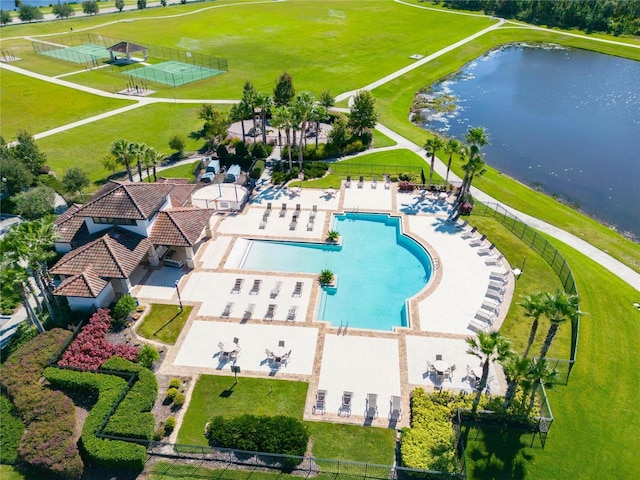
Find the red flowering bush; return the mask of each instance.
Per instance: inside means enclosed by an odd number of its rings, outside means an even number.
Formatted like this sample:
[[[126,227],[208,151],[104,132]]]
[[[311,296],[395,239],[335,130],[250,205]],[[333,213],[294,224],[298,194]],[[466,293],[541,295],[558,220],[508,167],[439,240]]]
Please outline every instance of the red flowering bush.
[[[109,309],[101,309],[92,316],[87,325],[85,325],[65,352],[61,359],[59,360],[58,365],[96,371],[106,360],[115,355],[126,359],[133,362],[136,360],[139,352],[139,348],[123,345],[113,345],[106,340],[106,334],[110,327],[112,319],[109,314]]]
[[[407,192],[412,192],[415,188],[415,184],[409,181],[400,181],[398,184],[398,190],[402,192],[402,191]]]

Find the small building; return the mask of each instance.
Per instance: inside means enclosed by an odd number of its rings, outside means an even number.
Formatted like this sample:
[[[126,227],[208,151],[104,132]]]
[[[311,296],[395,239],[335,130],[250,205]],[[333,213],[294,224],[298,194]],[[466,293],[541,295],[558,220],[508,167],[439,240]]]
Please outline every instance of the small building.
[[[198,189],[192,196],[192,204],[197,207],[219,211],[238,211],[243,208],[249,197],[250,193],[248,189],[235,183],[218,183]]]
[[[148,58],[147,51],[147,47],[124,41],[107,48],[110,53],[110,60],[115,62],[125,60],[128,62],[139,61],[146,61]],[[142,52],[142,58],[134,58],[132,54]],[[122,57],[118,58],[118,54],[122,54]]]

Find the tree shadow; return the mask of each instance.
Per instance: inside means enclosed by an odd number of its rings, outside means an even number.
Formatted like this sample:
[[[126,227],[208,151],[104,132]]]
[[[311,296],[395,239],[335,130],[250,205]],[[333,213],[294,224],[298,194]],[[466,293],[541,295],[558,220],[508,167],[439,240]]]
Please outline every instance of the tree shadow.
[[[531,434],[506,428],[488,427],[465,427],[469,430],[462,435],[466,440],[466,457],[472,461],[472,476],[476,478],[491,479],[502,479],[525,480],[527,471],[527,463],[535,459],[529,448],[528,438]]]

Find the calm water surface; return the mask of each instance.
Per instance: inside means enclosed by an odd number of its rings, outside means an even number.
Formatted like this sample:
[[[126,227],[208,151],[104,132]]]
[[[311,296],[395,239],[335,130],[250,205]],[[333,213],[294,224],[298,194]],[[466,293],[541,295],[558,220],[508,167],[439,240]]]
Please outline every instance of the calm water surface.
[[[493,52],[465,66],[455,78],[435,84],[434,95],[449,94],[456,97],[456,110],[452,113],[431,115],[425,127],[459,138],[471,127],[487,128],[491,144],[484,148],[486,163],[530,185],[541,185],[546,192],[556,194],[577,204],[587,213],[624,231],[630,231],[640,238],[640,62],[579,50],[534,48],[522,46],[510,46]]]

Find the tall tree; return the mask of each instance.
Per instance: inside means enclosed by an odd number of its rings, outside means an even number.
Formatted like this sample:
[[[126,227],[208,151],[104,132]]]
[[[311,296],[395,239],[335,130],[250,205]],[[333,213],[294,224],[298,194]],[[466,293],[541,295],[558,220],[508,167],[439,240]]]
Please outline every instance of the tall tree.
[[[293,170],[291,147],[291,142],[290,133],[294,123],[293,107],[288,106],[284,106],[280,107],[276,107],[273,114],[272,123],[276,128],[285,130],[285,139],[288,153],[289,171]]]
[[[324,121],[328,120],[329,116],[328,110],[322,105],[318,103],[313,105],[310,117],[311,121],[315,122],[315,146],[316,150],[318,149],[319,135],[321,130],[320,123]]]
[[[97,1],[95,0],[87,0],[82,3],[83,12],[89,15],[95,15],[99,13],[99,6]]]
[[[375,99],[369,91],[365,90],[360,90],[355,94],[351,110],[348,116],[348,127],[353,130],[357,136],[362,136],[364,132],[375,127],[378,119],[378,114],[375,108]]]
[[[15,204],[16,211],[27,219],[32,220],[37,219],[49,214],[53,213],[55,201],[55,191],[46,185],[40,185],[26,191],[18,193],[12,197]]]
[[[465,199],[468,195],[470,191],[475,176],[479,176],[483,175],[486,171],[485,167],[485,163],[479,154],[477,154],[472,158],[470,158],[468,162],[464,165],[462,167],[465,172],[465,176],[463,182],[461,190],[461,197],[459,198]]]
[[[31,323],[38,329],[39,333],[43,333],[45,330],[36,313],[33,309],[29,300],[29,276],[25,269],[19,266],[19,264],[8,262],[6,255],[1,259],[0,280],[4,285],[11,285],[18,290],[24,308]]]
[[[142,182],[142,167],[144,159],[144,152],[147,147],[146,143],[132,143],[133,147],[134,161],[136,162],[137,172],[138,170],[139,181]]]
[[[247,80],[243,87],[242,101],[251,108],[251,120],[252,118],[254,133],[256,128],[256,119],[255,117],[256,109],[257,93],[252,83]]]
[[[27,169],[34,175],[40,175],[42,168],[46,163],[46,154],[39,149],[35,142],[35,139],[26,131],[23,130],[18,132],[17,139],[17,144],[12,149],[12,155],[24,164]]]
[[[34,6],[28,5],[21,5],[19,9],[18,17],[21,21],[30,23],[34,21],[40,20],[44,18],[43,14],[39,8]]]
[[[504,399],[503,408],[506,409],[514,398],[517,388],[521,383],[529,378],[531,369],[533,364],[532,360],[515,354],[510,356],[501,362],[507,382],[507,388]]]
[[[444,146],[444,150],[448,156],[447,168],[445,180],[445,185],[449,185],[448,179],[452,162],[453,155],[460,153],[462,145],[458,139],[452,137],[447,139]]]
[[[230,110],[230,117],[231,121],[236,122],[240,122],[242,133],[242,139],[246,144],[246,135],[245,130],[244,121],[250,117],[251,113],[251,109],[249,105],[243,101],[240,101],[232,106]]]
[[[260,109],[261,125],[263,143],[266,144],[267,122],[267,117],[270,111],[272,105],[272,101],[271,97],[267,94],[263,94],[258,92],[255,97],[255,106]]]
[[[8,10],[0,9],[0,21],[3,25],[7,25],[7,24],[12,22],[13,18]]]
[[[52,11],[57,18],[66,19],[74,14],[74,9],[70,4],[66,3],[58,3],[53,5]]]
[[[135,147],[133,143],[123,139],[119,139],[112,143],[110,150],[110,152],[113,156],[118,164],[125,166],[130,181],[133,182],[133,177],[131,169],[131,163],[135,157]]]
[[[477,394],[473,402],[472,413],[477,411],[481,396],[487,385],[490,365],[495,361],[502,362],[512,355],[511,346],[510,341],[499,333],[495,331],[489,332],[479,331],[477,338],[471,337],[466,339],[469,348],[466,352],[477,357],[481,360],[483,372],[477,390]]]
[[[295,96],[295,90],[292,77],[289,73],[285,71],[276,79],[276,81],[273,93],[273,104],[278,107],[290,105]]]
[[[481,127],[471,127],[464,136],[466,142],[470,148],[470,152],[469,161],[473,160],[480,152],[481,148],[489,144],[488,135],[485,129]]]
[[[332,108],[335,104],[335,100],[333,96],[328,89],[321,92],[321,93],[318,101],[321,106],[328,110]]]
[[[424,146],[427,153],[431,157],[428,188],[430,188],[432,184],[433,178],[433,174],[435,166],[435,162],[436,152],[443,149],[445,145],[444,141],[438,136],[434,135],[427,140]]]
[[[558,376],[558,372],[555,368],[551,368],[548,363],[546,358],[540,358],[533,362],[528,374],[532,383],[528,408],[530,412],[535,404],[536,393],[540,386],[540,385],[551,386]]]
[[[303,155],[302,148],[303,138],[306,147],[307,139],[308,122],[312,114],[315,98],[307,92],[304,92],[296,98],[295,109],[300,122],[300,129],[301,135],[299,153],[300,170],[302,170],[302,159]]]
[[[558,289],[554,295],[546,293],[544,299],[544,312],[550,322],[550,326],[540,352],[540,358],[545,358],[549,350],[560,325],[566,321],[575,319],[585,314],[579,309],[579,296],[570,294]]]
[[[83,189],[90,185],[90,180],[85,171],[78,167],[73,167],[66,170],[62,180],[62,184],[66,192],[70,194],[79,193],[83,198]]]
[[[545,297],[541,292],[534,292],[529,295],[522,297],[522,301],[518,304],[525,309],[524,315],[528,318],[531,318],[532,320],[528,342],[522,357],[527,357],[530,349],[535,339],[539,323],[539,318],[544,314],[546,306],[544,301]]]

